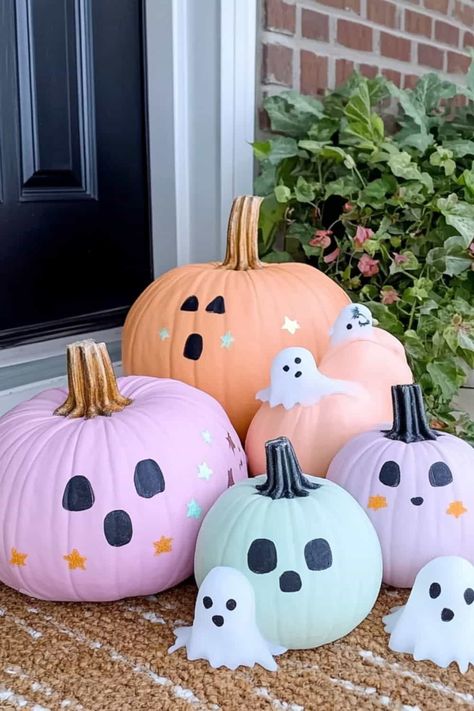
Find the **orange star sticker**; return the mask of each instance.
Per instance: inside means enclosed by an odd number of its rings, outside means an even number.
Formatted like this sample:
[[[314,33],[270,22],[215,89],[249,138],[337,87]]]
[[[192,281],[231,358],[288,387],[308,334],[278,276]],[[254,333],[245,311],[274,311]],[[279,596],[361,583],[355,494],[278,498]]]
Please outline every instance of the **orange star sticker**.
[[[153,543],[155,550],[155,555],[159,555],[163,553],[168,553],[172,551],[172,544],[173,538],[169,537],[161,536],[161,538]]]
[[[369,498],[368,507],[370,509],[376,510],[387,507],[388,506],[386,498],[383,496],[378,496],[380,495],[376,496],[372,496]]]
[[[455,517],[456,519],[468,511],[464,506],[462,501],[452,501],[446,511],[447,514]]]
[[[68,566],[70,570],[80,569],[83,570],[87,570],[85,565],[87,558],[80,555],[79,551],[77,549],[73,549],[70,554],[63,556],[63,559],[68,562]]]
[[[22,566],[26,565],[25,561],[29,554],[19,552],[14,546],[11,550],[11,557],[9,561],[10,565]]]

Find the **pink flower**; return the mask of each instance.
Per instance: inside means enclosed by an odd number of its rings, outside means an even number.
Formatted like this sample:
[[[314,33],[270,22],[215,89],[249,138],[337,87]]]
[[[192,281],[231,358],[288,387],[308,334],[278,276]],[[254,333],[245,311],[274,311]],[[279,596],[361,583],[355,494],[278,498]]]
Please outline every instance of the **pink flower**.
[[[348,212],[352,211],[354,206],[349,202],[346,202],[343,206],[343,210],[344,212]]]
[[[388,288],[380,292],[380,298],[383,305],[389,305],[394,303],[400,300],[398,292],[392,287],[388,287]]]
[[[321,247],[324,249],[329,246],[331,241],[329,237],[333,234],[331,230],[317,230],[314,237],[309,241],[309,245],[315,247]]]
[[[374,233],[372,229],[363,227],[360,225],[358,225],[356,231],[355,238],[354,236],[354,241],[356,245],[361,246],[369,239],[373,237]]]
[[[408,256],[404,255],[394,252],[393,255],[395,263],[398,265],[402,264],[408,261]]]
[[[472,256],[474,256],[474,241],[472,241],[469,247],[469,250]]]
[[[376,275],[379,271],[379,260],[373,259],[367,254],[364,254],[358,262],[358,268],[363,276],[370,277]]]
[[[329,254],[325,256],[324,256],[323,260],[326,264],[330,264],[336,260],[340,253],[340,248],[338,247]]]

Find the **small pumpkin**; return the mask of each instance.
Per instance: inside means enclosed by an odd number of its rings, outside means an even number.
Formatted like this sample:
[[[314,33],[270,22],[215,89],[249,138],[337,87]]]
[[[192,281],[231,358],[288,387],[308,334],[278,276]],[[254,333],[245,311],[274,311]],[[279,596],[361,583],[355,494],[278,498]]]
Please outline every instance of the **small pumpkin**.
[[[384,582],[399,587],[411,587],[419,570],[434,557],[452,555],[464,556],[474,563],[474,449],[458,437],[433,431],[427,423],[421,390],[418,385],[396,385],[392,389],[394,416],[392,429],[373,430],[362,434],[349,441],[333,459],[328,472],[328,478],[342,486],[354,496],[365,509],[376,529],[381,542],[384,562]]]
[[[282,436],[266,444],[267,474],[239,483],[220,497],[204,519],[197,539],[195,559],[195,576],[199,586],[209,571],[216,566],[228,566],[241,570],[255,589],[258,624],[265,638],[287,648],[311,648],[330,642],[347,634],[367,616],[376,600],[381,583],[382,565],[380,546],[376,533],[364,511],[350,495],[332,482],[303,475],[290,442]]]
[[[3,523],[0,550],[0,581],[28,595],[40,599],[100,601],[153,593],[176,584],[192,573],[195,541],[202,518],[215,499],[234,481],[246,476],[246,462],[236,434],[220,405],[206,394],[180,382],[144,377],[129,377],[116,380],[105,345],[87,341],[68,346],[68,393],[62,388],[47,390],[15,408],[0,419],[0,519]]]
[[[341,307],[349,301],[341,288],[318,270],[302,263],[264,264],[258,259],[258,220],[261,197],[239,197],[234,201],[229,221],[226,256],[222,263],[194,264],[173,269],[153,282],[137,300],[127,316],[123,336],[123,364],[126,373],[175,378],[200,388],[213,396],[223,405],[240,437],[244,438],[251,419],[257,408],[255,393],[262,387],[272,359],[280,349],[295,343],[308,347],[320,359],[328,344],[328,329]]]
[[[265,461],[263,454],[265,441],[283,434],[292,441],[304,471],[317,476],[324,476],[334,455],[352,437],[392,418],[390,386],[400,381],[411,382],[412,378],[403,347],[396,338],[381,329],[373,327],[370,311],[364,305],[352,304],[343,308],[331,330],[331,344],[317,366],[313,355],[303,348],[287,348],[277,355],[272,364],[270,387],[256,394],[263,402],[253,419],[248,431],[245,445],[251,474],[259,474],[264,471]]]

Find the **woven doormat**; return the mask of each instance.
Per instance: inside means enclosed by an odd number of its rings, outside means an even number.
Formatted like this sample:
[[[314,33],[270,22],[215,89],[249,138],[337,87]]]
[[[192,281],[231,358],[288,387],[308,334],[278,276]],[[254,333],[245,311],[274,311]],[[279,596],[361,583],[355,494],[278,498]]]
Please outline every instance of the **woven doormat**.
[[[105,604],[44,603],[28,598],[0,585],[0,708],[64,711],[150,711],[168,709],[209,709],[238,710],[275,709],[279,711],[364,709],[443,710],[474,706],[474,670],[462,676],[453,665],[446,671],[426,662],[414,663],[407,655],[395,655],[388,650],[382,619],[392,606],[405,603],[406,593],[384,589],[371,616],[350,635],[339,642],[314,650],[290,652],[279,658],[280,671],[271,674],[262,669],[213,670],[204,662],[187,663],[183,649],[169,657],[167,650],[174,640],[173,627],[192,622],[195,592],[195,584],[189,582],[159,595]]]

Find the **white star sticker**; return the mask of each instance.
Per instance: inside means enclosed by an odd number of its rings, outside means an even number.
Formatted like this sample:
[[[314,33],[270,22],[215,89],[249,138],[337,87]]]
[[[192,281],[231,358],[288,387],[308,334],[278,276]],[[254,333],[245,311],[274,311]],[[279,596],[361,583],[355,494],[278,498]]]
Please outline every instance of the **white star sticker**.
[[[204,462],[198,465],[199,474],[198,472],[198,478],[203,478],[201,479],[209,480],[212,474],[213,474],[213,470],[208,466],[206,462]]]
[[[201,435],[203,439],[207,444],[211,444],[212,442],[212,437],[211,433],[207,430],[205,430],[201,432]]]
[[[221,347],[228,349],[230,348],[235,340],[230,331],[227,331],[224,335],[220,337],[221,343]]]
[[[287,315],[284,318],[284,322],[282,326],[282,330],[286,330],[292,335],[294,335],[297,330],[301,328],[300,327],[299,323],[295,320],[290,319]]]
[[[163,341],[169,338],[170,338],[170,334],[169,329],[165,328],[161,328],[159,332],[159,336],[161,341]]]

